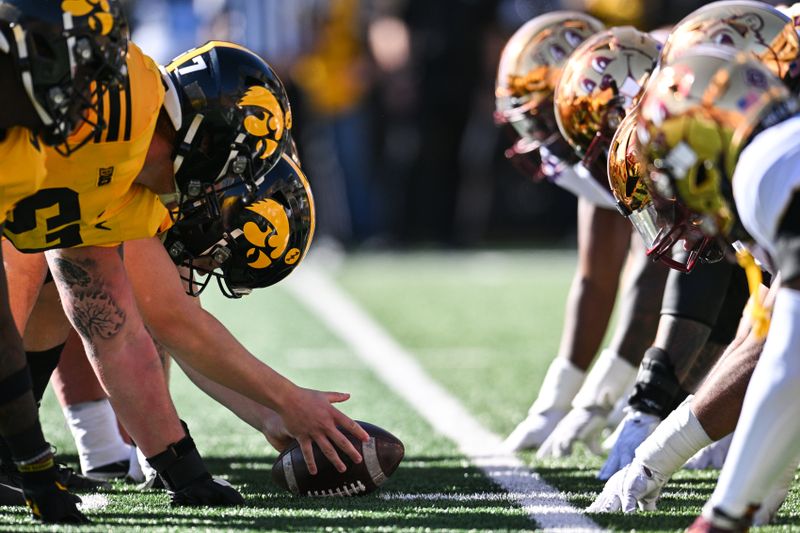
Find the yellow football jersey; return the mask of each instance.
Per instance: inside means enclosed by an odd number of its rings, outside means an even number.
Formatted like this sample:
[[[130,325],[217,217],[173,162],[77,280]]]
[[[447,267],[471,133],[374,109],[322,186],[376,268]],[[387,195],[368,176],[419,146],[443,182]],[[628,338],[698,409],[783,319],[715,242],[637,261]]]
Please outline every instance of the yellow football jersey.
[[[20,127],[14,127],[5,131],[0,144],[0,221],[4,221],[8,213],[20,200],[35,193],[40,187],[45,177],[45,155],[38,141],[28,129]]]
[[[8,218],[4,234],[20,251],[33,252],[56,248],[87,246],[111,246],[127,240],[149,237],[155,235],[168,213],[155,194],[143,187],[132,184],[144,165],[164,96],[164,87],[157,65],[131,42],[127,57],[128,79],[123,87],[108,89],[98,107],[107,127],[95,133],[94,138],[66,159],[51,148],[44,147],[47,174],[39,191],[19,202]],[[72,135],[83,139],[85,125]]]

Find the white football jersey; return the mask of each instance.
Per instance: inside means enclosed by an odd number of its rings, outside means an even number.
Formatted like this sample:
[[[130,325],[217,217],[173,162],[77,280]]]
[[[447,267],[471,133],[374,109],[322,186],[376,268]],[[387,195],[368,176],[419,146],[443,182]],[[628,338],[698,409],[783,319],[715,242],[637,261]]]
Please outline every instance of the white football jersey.
[[[739,217],[744,227],[760,247],[774,257],[776,233],[786,209],[795,192],[800,188],[800,115],[770,128],[757,135],[743,151],[738,161],[733,179],[733,193]]]

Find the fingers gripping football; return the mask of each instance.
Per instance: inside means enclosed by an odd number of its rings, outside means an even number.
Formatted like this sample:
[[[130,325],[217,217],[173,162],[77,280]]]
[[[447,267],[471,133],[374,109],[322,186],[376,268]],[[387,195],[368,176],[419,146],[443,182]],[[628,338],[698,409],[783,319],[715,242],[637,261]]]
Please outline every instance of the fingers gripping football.
[[[296,495],[309,496],[347,496],[367,494],[377,489],[391,476],[398,466],[404,455],[404,448],[401,441],[381,428],[364,422],[359,422],[359,430],[364,431],[369,437],[366,443],[342,427],[342,432],[346,434],[349,442],[364,459],[359,463],[354,463],[347,455],[341,454],[340,458],[348,468],[343,471],[336,469],[333,463],[327,459],[319,445],[315,443],[312,448],[317,467],[317,473],[312,475],[298,442],[282,452],[274,464],[272,470],[273,480],[280,486]]]
[[[361,456],[339,428],[349,428],[357,425],[352,420],[332,406],[332,402],[344,401],[350,396],[342,393],[327,393],[306,389],[297,389],[296,394],[280,413],[287,430],[298,442],[309,471],[313,476],[318,470],[312,444],[316,443],[322,453],[340,473],[347,468],[336,450],[335,443],[356,465],[362,461]],[[359,428],[354,432],[359,439],[368,438]]]

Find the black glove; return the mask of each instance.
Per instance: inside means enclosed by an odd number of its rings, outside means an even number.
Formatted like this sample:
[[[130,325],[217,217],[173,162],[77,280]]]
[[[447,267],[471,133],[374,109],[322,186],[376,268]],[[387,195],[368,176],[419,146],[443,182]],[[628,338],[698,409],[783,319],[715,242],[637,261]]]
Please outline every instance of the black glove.
[[[23,491],[26,503],[32,513],[34,518],[46,523],[87,524],[88,520],[76,506],[82,500],[77,496],[70,493],[62,484],[57,481],[57,467],[51,458],[35,465],[24,465],[20,466]]]
[[[246,502],[236,489],[223,480],[213,479],[207,469],[185,424],[186,437],[171,445],[163,452],[151,458],[147,458],[148,462],[158,473],[165,485],[171,497],[171,505],[176,506],[182,505],[193,506],[229,506],[242,505]]]

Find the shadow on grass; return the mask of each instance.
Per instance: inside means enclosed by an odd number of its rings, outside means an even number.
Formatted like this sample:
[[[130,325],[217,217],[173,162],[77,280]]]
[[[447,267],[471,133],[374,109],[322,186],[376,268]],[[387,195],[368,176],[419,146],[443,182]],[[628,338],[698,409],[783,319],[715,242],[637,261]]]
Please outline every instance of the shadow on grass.
[[[336,528],[349,531],[380,528],[481,529],[531,530],[533,525],[504,492],[492,484],[478,470],[468,467],[461,456],[408,456],[382,489],[371,495],[351,498],[312,498],[292,496],[272,483],[270,473],[275,456],[236,456],[232,457],[207,457],[205,461],[211,473],[223,476],[241,491],[247,503],[245,508],[169,508],[163,494],[152,491],[141,493],[131,485],[116,483],[108,493],[111,497],[109,506],[88,512],[94,525],[89,529],[118,530],[154,527],[182,530],[193,528],[216,530],[322,530],[326,528]],[[21,530],[29,530],[21,514],[16,514]],[[74,464],[75,456],[61,456],[63,462]]]

